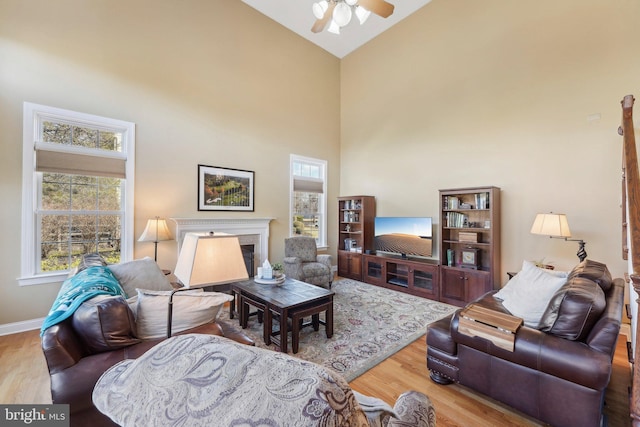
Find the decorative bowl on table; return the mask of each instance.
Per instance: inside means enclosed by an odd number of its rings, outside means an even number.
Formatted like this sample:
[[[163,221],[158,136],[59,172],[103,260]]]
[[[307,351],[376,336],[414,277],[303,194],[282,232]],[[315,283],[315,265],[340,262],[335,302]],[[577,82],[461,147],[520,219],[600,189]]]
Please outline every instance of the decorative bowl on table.
[[[270,284],[279,285],[283,284],[286,278],[285,274],[280,273],[279,275],[274,274],[272,279],[268,279],[256,276],[255,275],[254,280],[256,283],[263,284]]]

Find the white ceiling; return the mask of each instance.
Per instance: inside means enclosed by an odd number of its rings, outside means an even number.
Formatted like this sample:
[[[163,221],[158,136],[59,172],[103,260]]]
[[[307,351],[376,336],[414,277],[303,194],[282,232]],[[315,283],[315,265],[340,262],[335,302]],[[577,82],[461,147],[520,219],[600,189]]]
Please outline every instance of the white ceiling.
[[[387,18],[382,18],[372,13],[364,25],[360,25],[355,15],[351,22],[345,27],[341,28],[340,35],[331,34],[325,30],[320,33],[314,33],[310,30],[316,19],[312,12],[312,5],[316,0],[241,0],[245,3],[294,32],[331,53],[337,57],[342,58],[430,2],[432,0],[387,0],[395,6],[394,13]]]

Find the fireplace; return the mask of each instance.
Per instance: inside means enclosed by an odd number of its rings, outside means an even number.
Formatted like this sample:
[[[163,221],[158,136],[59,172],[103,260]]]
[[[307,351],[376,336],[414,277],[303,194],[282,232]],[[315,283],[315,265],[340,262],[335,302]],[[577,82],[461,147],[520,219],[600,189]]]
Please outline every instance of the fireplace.
[[[179,253],[185,234],[189,232],[205,233],[210,231],[221,232],[238,236],[249,275],[254,276],[256,272],[257,266],[261,266],[268,258],[269,236],[269,224],[272,218],[248,218],[242,219],[220,218],[170,218],[176,225],[175,234]]]
[[[246,266],[249,277],[254,277],[256,273],[255,258],[255,245],[252,244],[248,245],[241,245],[241,249],[244,262]]]

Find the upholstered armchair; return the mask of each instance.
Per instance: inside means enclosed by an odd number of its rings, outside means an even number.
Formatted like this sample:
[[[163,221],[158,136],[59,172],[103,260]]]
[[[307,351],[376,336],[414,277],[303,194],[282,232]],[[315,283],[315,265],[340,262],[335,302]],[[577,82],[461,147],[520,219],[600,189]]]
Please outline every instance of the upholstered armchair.
[[[315,239],[311,237],[299,236],[285,239],[285,257],[283,261],[284,272],[287,277],[325,288],[330,289],[333,279],[333,273],[331,269],[331,256],[326,254],[318,255]]]

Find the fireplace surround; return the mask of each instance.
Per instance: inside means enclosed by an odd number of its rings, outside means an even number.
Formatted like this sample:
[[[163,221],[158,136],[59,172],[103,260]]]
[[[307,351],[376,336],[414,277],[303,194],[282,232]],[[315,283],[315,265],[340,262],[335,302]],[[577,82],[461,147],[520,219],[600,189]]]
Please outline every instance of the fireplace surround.
[[[269,224],[272,218],[170,218],[176,225],[175,234],[179,253],[185,234],[189,232],[205,233],[210,231],[227,233],[237,235],[241,246],[248,246],[253,245],[254,259],[254,271],[249,275],[254,275],[256,267],[262,265],[264,261],[268,259],[269,255],[268,251],[269,245]]]

